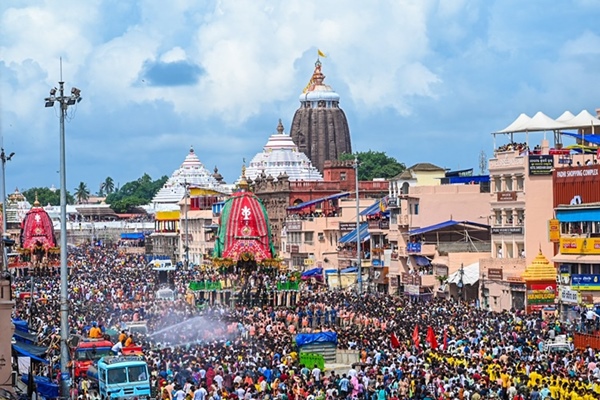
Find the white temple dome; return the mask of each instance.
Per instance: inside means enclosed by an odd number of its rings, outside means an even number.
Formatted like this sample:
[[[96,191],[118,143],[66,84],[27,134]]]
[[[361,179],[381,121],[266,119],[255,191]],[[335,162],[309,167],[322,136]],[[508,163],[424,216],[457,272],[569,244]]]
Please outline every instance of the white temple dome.
[[[297,146],[289,135],[285,133],[280,119],[277,129],[277,133],[270,136],[262,152],[256,154],[247,167],[245,173],[247,178],[253,181],[262,174],[276,178],[281,175],[286,177],[291,181],[322,181],[323,177],[318,169],[314,167],[308,157],[303,153],[299,151]]]
[[[185,185],[206,189],[210,189],[224,193],[230,193],[232,189],[228,186],[218,182],[213,175],[200,161],[192,147],[181,165],[179,169],[175,170],[165,184],[157,193],[151,202],[155,204],[171,204],[176,205],[185,195]]]

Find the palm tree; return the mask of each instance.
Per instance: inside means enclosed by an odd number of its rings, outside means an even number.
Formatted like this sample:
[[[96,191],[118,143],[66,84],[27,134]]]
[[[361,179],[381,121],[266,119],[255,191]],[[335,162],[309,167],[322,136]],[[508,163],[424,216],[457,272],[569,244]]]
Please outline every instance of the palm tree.
[[[75,192],[74,194],[77,200],[78,204],[81,204],[88,201],[90,193],[88,189],[86,184],[84,182],[80,182],[80,183],[76,189],[75,187]]]
[[[108,195],[114,192],[115,186],[114,181],[111,177],[107,177],[103,183],[101,185],[101,191],[107,195]]]

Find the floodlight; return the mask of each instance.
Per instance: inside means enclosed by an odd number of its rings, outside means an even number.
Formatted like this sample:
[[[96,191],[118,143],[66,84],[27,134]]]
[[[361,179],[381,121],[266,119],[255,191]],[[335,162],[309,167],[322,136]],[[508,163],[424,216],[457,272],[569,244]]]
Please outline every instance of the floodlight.
[[[45,107],[49,108],[47,107],[53,107],[54,105],[54,100],[51,98],[47,98],[46,97],[45,102],[46,100]]]
[[[74,97],[70,97],[69,99],[68,97],[67,105],[74,105],[76,103],[76,99]]]
[[[53,96],[56,94],[57,90],[56,88],[52,88],[51,90],[50,88],[50,95]]]

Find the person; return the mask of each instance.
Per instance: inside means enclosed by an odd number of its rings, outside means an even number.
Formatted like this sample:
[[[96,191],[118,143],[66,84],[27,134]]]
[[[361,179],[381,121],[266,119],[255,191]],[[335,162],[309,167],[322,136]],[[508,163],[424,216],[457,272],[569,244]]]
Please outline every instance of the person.
[[[133,336],[131,333],[126,340],[124,344],[124,347],[128,347],[133,346],[135,345],[134,341]]]
[[[102,338],[102,332],[100,328],[98,327],[96,322],[93,322],[92,326],[89,331],[89,335],[88,333],[89,338],[96,339]]]
[[[124,342],[122,341],[117,341],[117,343],[115,343],[111,349],[111,352],[112,350],[114,354],[118,355],[122,353],[122,350],[124,346]]]
[[[125,330],[122,330],[118,338],[119,343],[120,342],[127,339],[127,335]]]

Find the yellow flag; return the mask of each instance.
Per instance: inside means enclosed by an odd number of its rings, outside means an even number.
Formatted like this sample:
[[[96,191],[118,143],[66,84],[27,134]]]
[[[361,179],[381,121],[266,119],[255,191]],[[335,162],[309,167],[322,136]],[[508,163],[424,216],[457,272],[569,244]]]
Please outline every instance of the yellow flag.
[[[327,57],[319,48],[318,51],[318,56],[326,58]]]

